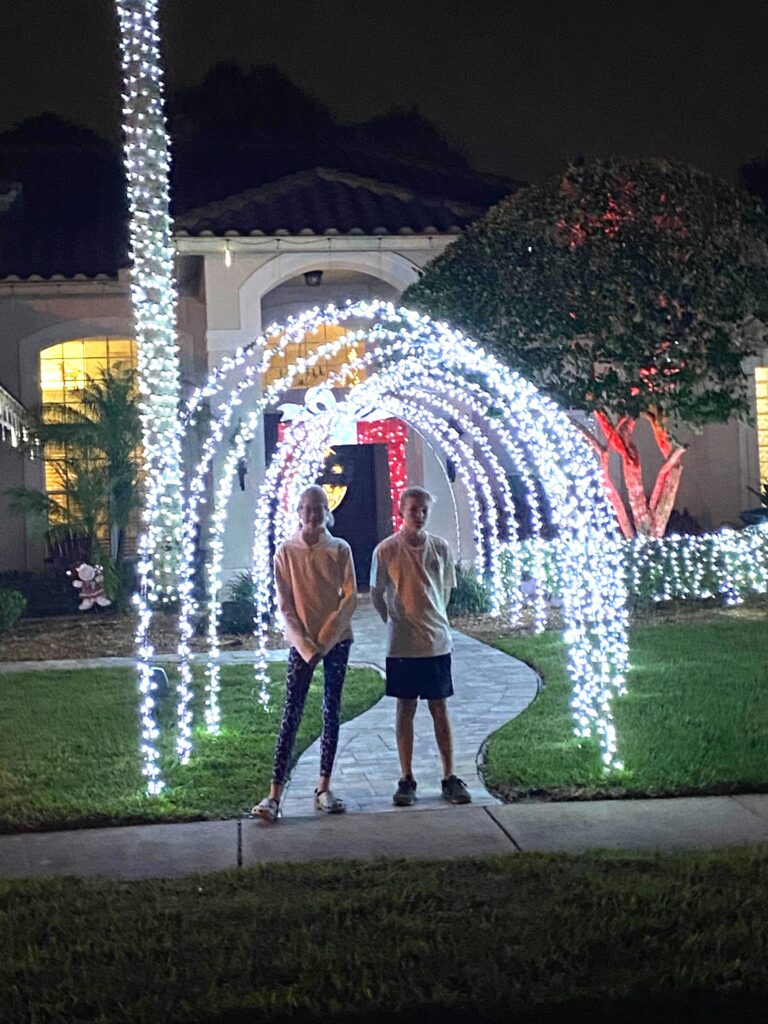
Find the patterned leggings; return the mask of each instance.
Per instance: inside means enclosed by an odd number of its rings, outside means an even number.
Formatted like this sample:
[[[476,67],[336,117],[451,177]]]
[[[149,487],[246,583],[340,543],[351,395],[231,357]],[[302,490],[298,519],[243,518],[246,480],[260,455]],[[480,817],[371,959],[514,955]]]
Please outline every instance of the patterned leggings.
[[[292,646],[289,651],[286,687],[282,719],[276,744],[273,774],[273,782],[281,786],[285,784],[297,731],[300,723],[313,671]],[[320,776],[331,776],[339,736],[341,694],[352,640],[342,640],[323,657],[324,678],[323,727],[321,747]]]

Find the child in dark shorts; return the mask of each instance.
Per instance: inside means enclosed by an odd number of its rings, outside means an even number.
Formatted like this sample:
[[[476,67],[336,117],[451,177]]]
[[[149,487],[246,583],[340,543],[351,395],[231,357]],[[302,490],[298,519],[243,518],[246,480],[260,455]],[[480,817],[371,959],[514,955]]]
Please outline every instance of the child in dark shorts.
[[[432,716],[436,740],[443,767],[442,796],[452,803],[470,803],[471,797],[464,782],[454,774],[452,736],[446,701],[453,693],[451,670],[452,643],[446,608],[451,589],[455,586],[455,571],[447,542],[424,531],[433,497],[422,487],[409,487],[402,492],[399,509],[403,520],[401,530],[378,545],[374,552],[371,579],[371,595],[374,606],[388,627],[388,655],[386,661],[386,694],[397,699],[396,732],[401,774],[393,800],[398,806],[411,806],[416,798],[416,783],[412,771],[413,741],[413,721],[419,699],[426,699]]]

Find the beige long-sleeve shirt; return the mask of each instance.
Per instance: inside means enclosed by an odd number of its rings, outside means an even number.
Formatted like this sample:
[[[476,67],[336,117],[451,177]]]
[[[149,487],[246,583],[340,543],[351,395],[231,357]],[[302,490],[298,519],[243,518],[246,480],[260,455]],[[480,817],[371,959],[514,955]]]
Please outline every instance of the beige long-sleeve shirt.
[[[279,546],[274,561],[278,609],[283,619],[286,638],[306,662],[318,654],[325,654],[341,640],[352,639],[351,619],[356,606],[357,590],[351,549],[346,542],[323,529],[315,545],[307,545],[300,532]]]
[[[371,578],[371,598],[374,606],[388,626],[388,656],[410,658],[438,656],[452,652],[452,642],[446,609],[451,590],[456,584],[455,569],[447,541],[427,533],[423,544],[415,546],[407,542],[401,532],[381,542],[374,551]]]

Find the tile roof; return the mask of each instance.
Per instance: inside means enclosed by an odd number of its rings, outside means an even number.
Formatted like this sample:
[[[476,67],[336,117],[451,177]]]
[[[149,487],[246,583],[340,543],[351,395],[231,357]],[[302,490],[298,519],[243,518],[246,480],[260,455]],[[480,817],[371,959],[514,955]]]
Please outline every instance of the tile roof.
[[[176,218],[174,226],[176,235],[266,235],[341,234],[456,233],[484,212],[484,206],[436,195],[422,194],[409,185],[386,182],[325,167],[315,167],[184,213]]]
[[[179,216],[189,211],[316,167],[327,168],[364,178],[406,186],[418,194],[462,201],[485,210],[520,187],[522,183],[470,170],[438,168],[335,144],[331,140],[308,142],[301,146],[286,144],[253,144],[228,140],[220,145],[205,145],[194,139],[174,142],[172,168],[172,198],[174,215]]]
[[[171,188],[177,231],[189,234],[339,234],[456,233],[517,187],[517,183],[469,171],[442,171],[353,149],[325,147],[315,151],[276,146],[234,146],[225,152],[182,145],[174,147]],[[128,229],[124,180],[119,150],[83,130],[48,125],[42,139],[28,138],[16,131],[0,135],[0,280],[113,277],[128,263]]]

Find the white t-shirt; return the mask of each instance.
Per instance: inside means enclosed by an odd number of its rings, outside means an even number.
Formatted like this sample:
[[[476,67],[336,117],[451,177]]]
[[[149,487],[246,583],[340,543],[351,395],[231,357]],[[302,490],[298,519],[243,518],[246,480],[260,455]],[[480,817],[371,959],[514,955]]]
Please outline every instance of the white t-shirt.
[[[371,576],[371,595],[374,606],[388,626],[388,657],[432,657],[452,652],[452,641],[446,609],[451,590],[456,584],[455,569],[447,541],[427,533],[423,544],[415,546],[407,542],[402,533],[397,533],[381,542],[374,551]]]
[[[318,653],[325,654],[341,640],[352,639],[351,619],[356,605],[357,591],[352,553],[346,541],[332,536],[324,527],[316,544],[308,545],[299,532],[279,546],[274,559],[275,578],[278,608],[283,618],[286,638],[307,662]]]

